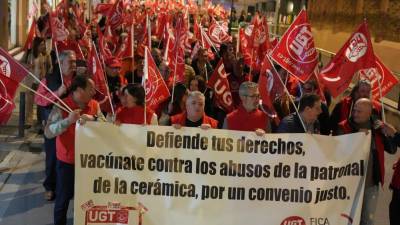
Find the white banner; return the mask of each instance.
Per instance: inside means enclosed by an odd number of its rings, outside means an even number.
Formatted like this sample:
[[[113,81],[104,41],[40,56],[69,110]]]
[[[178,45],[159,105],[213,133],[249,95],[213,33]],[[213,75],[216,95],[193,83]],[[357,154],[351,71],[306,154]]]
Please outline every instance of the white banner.
[[[359,224],[365,176],[370,145],[370,134],[359,133],[335,137],[305,134],[269,134],[262,137],[256,136],[254,132],[242,132],[222,130],[202,130],[198,128],[183,128],[178,130],[168,126],[151,126],[123,125],[119,127],[108,123],[89,123],[76,127],[75,184],[75,224],[138,224],[141,219],[144,225],[175,225],[180,224],[203,225],[242,225],[246,224],[289,225],[338,225]]]

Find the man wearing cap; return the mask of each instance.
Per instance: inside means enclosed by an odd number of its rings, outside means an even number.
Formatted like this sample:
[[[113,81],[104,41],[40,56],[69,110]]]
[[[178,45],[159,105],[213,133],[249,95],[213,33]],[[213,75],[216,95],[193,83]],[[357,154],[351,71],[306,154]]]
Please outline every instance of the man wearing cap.
[[[107,78],[109,91],[110,93],[111,99],[114,106],[118,103],[119,103],[118,92],[122,86],[125,82],[124,81],[120,76],[120,70],[122,65],[120,60],[118,58],[114,57],[110,57],[105,60],[106,67],[105,70]],[[109,103],[109,101],[105,101],[102,105],[101,103],[101,108],[103,112],[111,113],[112,112],[111,107]]]

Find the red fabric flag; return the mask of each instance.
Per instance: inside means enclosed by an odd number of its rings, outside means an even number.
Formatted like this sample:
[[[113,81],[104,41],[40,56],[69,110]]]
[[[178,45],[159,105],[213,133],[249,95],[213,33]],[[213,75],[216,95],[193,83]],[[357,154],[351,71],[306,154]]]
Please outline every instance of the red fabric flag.
[[[112,53],[107,44],[106,39],[103,34],[98,25],[97,27],[98,38],[99,48],[99,52],[100,56],[98,56],[103,58],[103,60],[104,60],[108,58],[112,57],[113,54]]]
[[[146,106],[151,109],[155,110],[161,102],[170,97],[170,94],[168,88],[163,79],[154,61],[148,48],[147,47],[145,51],[144,74],[144,79],[142,80],[143,84],[141,84],[145,87],[146,99]]]
[[[317,57],[317,53],[315,47],[310,25],[307,18],[306,11],[302,10],[298,16],[282,37],[280,41],[273,51],[271,55],[272,59],[280,65],[289,72],[295,76],[303,82],[309,79],[316,66],[318,62]]]
[[[19,83],[28,75],[28,71],[21,65],[10,55],[9,56],[8,52],[1,48],[0,49],[0,73],[15,81]]]
[[[197,20],[197,17],[194,18],[193,29],[193,33],[196,39],[200,41],[202,38],[201,30]]]
[[[82,50],[77,41],[73,41],[68,39],[69,40],[61,41],[57,41],[56,43],[58,52],[60,53],[65,50],[71,50],[75,52],[76,58],[76,59],[83,60],[84,58],[84,56]]]
[[[175,28],[174,37],[172,37],[170,33],[170,39],[168,49],[168,65],[170,69],[170,74],[169,78],[170,78],[169,84],[173,85],[180,82],[184,82],[184,77],[185,63],[184,59],[185,43],[187,32],[184,21],[180,17]],[[176,83],[172,82],[175,80]]]
[[[360,79],[366,79],[370,81],[371,82],[371,86],[372,96],[374,100],[379,101],[381,97],[380,96],[379,82],[380,82],[381,90],[381,94],[383,98],[399,81],[395,75],[385,66],[377,56],[375,56],[375,66],[372,68],[367,69],[363,70],[360,70]]]
[[[18,83],[5,76],[1,73],[0,74],[0,125],[4,125],[7,123],[11,116],[12,112],[15,107],[14,101],[13,101],[15,94],[16,90],[18,87]]]
[[[13,57],[8,54],[8,52],[0,48],[0,124],[5,124],[10,117],[14,106],[13,100],[17,89],[20,82],[25,78],[28,73],[28,71],[18,63],[17,63]]]
[[[284,93],[284,88],[281,81],[278,79],[280,79],[279,75],[273,67],[273,66],[269,58],[268,54],[266,54],[262,63],[261,68],[260,75],[258,83],[260,95],[263,103],[264,104],[268,106],[268,108],[273,109],[273,101]]]
[[[95,8],[94,13],[98,14],[102,14],[106,15],[113,6],[113,4],[105,3],[98,3]]]
[[[208,82],[208,86],[212,89],[214,90],[216,105],[221,108],[224,109],[227,113],[233,111],[234,109],[234,105],[232,95],[230,89],[229,82],[227,78],[228,74],[225,71],[224,66],[222,58],[219,62],[212,75]]]
[[[369,33],[366,22],[363,22],[358,28],[356,32],[354,32],[344,45],[326,67],[321,71],[319,80],[328,88],[332,96],[335,98],[346,90],[350,83],[355,73],[360,70],[375,67],[375,58]]]
[[[23,49],[25,51],[32,48],[33,40],[36,37],[37,33],[37,24],[35,19],[33,19],[28,35],[25,43]]]
[[[158,39],[159,40],[161,40],[163,38],[164,32],[166,28],[166,25],[168,21],[168,16],[167,12],[163,12],[159,13],[159,16],[156,22],[157,22],[157,26],[156,30],[155,35]]]
[[[239,33],[239,51],[243,57],[244,63],[249,66],[252,64],[252,60],[250,48],[248,46],[248,40],[246,36],[244,28],[240,28]]]
[[[246,39],[243,47],[242,48],[242,52],[244,52],[245,59],[245,63],[249,66],[255,71],[259,71],[261,63],[264,59],[264,57],[268,50],[272,50],[269,40],[269,34],[267,22],[265,17],[260,17],[257,15],[252,19],[252,24],[247,27],[241,34],[241,40]],[[246,48],[244,46],[247,44]]]
[[[119,0],[117,0],[117,1],[113,6],[108,12],[107,14],[106,31],[112,32],[109,34],[115,34],[115,30],[121,25],[124,19],[123,11],[124,11],[123,5],[123,1]]]
[[[56,41],[63,41],[67,39],[69,35],[69,33],[67,29],[65,27],[64,22],[60,21],[60,20],[58,17],[56,12],[50,13],[50,16],[49,16],[52,34],[53,43]]]
[[[133,30],[132,27],[134,26],[131,26],[131,30],[129,32],[128,30],[128,35],[125,39],[123,43],[121,45],[119,49],[116,54],[115,54],[117,58],[121,58],[122,59],[127,58],[131,58],[133,57],[132,44],[133,40],[132,39],[134,35],[132,35]]]
[[[223,43],[229,42],[233,39],[232,38],[228,33],[228,27],[226,22],[221,23],[221,22],[214,20],[213,21],[208,30],[208,35],[213,43],[218,47]]]
[[[95,46],[92,46],[91,50],[89,51],[87,64],[88,68],[88,74],[90,74],[95,84],[96,90],[104,97],[108,95],[107,84],[105,78],[103,69],[99,57],[97,56]]]

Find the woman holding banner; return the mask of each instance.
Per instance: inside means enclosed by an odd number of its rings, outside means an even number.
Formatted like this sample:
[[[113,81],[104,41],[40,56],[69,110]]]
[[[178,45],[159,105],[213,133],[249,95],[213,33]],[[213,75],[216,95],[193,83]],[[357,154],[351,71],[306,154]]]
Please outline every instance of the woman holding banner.
[[[158,125],[158,121],[157,116],[151,109],[147,108],[145,110],[145,91],[143,87],[139,84],[135,83],[136,84],[129,84],[123,88],[123,93],[125,101],[125,105],[118,109],[116,113],[116,119],[115,123],[118,125],[122,123],[135,124],[141,124]]]

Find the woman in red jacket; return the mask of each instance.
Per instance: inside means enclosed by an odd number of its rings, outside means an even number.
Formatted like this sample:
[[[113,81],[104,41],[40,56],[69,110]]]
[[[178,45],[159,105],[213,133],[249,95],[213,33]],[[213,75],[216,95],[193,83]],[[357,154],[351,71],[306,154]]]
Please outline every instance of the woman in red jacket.
[[[129,84],[123,89],[123,93],[125,101],[125,105],[119,108],[116,113],[116,118],[115,123],[118,125],[122,123],[133,124],[145,124],[152,125],[158,125],[157,116],[154,111],[146,107],[145,111],[145,91],[143,87],[139,84]]]

